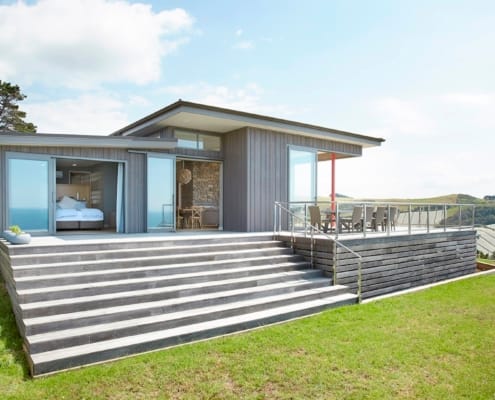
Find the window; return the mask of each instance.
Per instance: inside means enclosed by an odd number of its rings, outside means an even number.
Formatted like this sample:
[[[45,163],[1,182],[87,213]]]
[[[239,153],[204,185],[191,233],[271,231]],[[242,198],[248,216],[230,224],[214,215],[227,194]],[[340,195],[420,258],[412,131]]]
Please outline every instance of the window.
[[[221,151],[221,141],[220,137],[206,134],[203,134],[180,130],[175,130],[175,136],[178,140],[177,147],[184,148],[200,150],[215,151]]]

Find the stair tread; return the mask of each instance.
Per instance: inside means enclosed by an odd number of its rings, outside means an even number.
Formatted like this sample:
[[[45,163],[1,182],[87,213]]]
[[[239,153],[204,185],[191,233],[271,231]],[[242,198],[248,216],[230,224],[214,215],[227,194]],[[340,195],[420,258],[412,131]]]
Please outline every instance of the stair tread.
[[[251,261],[282,259],[292,258],[292,255],[276,255],[256,257],[249,257],[237,259],[226,259],[220,260],[170,264],[145,266],[125,268],[121,268],[102,270],[75,272],[70,272],[53,274],[39,275],[33,275],[20,277],[16,277],[15,281],[19,283],[35,281],[42,279],[55,279],[73,277],[95,276],[116,274],[121,273],[141,272],[148,271],[169,269],[186,268],[198,266],[208,266],[221,265]]]
[[[44,301],[40,301],[29,303],[20,303],[19,306],[24,310],[33,309],[50,306],[53,306],[65,303],[73,304],[86,302],[89,301],[98,301],[117,298],[138,296],[142,294],[148,294],[175,291],[187,290],[187,289],[204,287],[210,285],[216,285],[220,282],[227,284],[233,284],[241,282],[257,281],[260,279],[267,279],[279,277],[282,273],[285,276],[293,276],[296,278],[307,275],[308,273],[321,272],[316,270],[309,270],[306,269],[302,270],[287,271],[269,274],[249,276],[240,278],[224,279],[220,281],[202,282],[191,284],[186,284],[171,286],[167,286],[156,288],[151,288],[121,292],[115,292],[97,295],[93,295],[76,297]]]
[[[93,260],[85,261],[76,261],[70,262],[70,265],[78,265],[82,266],[90,264],[103,264],[123,262],[127,262],[147,260],[164,260],[174,258],[189,258],[207,256],[211,257],[212,256],[226,255],[250,253],[254,251],[259,252],[271,252],[284,250],[287,251],[290,249],[279,246],[269,247],[257,249],[242,249],[234,251],[230,250],[211,252],[202,252],[186,254],[175,253],[171,254],[156,256],[150,256],[146,257],[142,256],[136,257],[128,257],[112,259]],[[35,264],[36,269],[40,269],[60,266],[61,267],[67,266],[67,262],[58,262],[54,263]],[[14,271],[33,268],[33,265],[18,265],[20,266],[13,265],[12,270]]]
[[[82,256],[88,254],[94,254],[131,253],[162,250],[171,253],[178,249],[203,248],[210,248],[230,246],[234,245],[235,247],[242,246],[251,246],[272,244],[274,248],[278,244],[282,244],[283,242],[275,240],[264,240],[262,241],[252,241],[227,243],[195,244],[190,244],[178,246],[150,247],[126,248],[120,249],[98,250],[75,251],[67,252],[40,253],[12,255],[10,256],[12,260],[20,260],[39,257],[43,258],[58,257],[65,255],[78,256],[78,255]],[[250,250],[257,250],[255,248]],[[283,247],[282,245],[277,247]]]
[[[61,321],[66,321],[70,319],[77,319],[96,316],[113,314],[133,311],[143,309],[172,306],[190,302],[205,301],[216,298],[220,296],[226,297],[268,291],[275,289],[289,289],[314,283],[314,284],[323,283],[329,284],[329,279],[324,277],[319,278],[313,278],[310,280],[297,280],[259,286],[228,290],[184,297],[170,298],[169,299],[116,306],[86,310],[40,317],[24,318],[24,325],[28,327],[39,324]],[[344,287],[340,285],[329,286],[330,287]]]
[[[29,343],[33,344],[52,340],[63,339],[76,336],[90,335],[95,333],[113,331],[129,327],[133,327],[167,321],[172,321],[194,316],[208,315],[217,312],[222,311],[233,310],[246,307],[266,304],[268,310],[270,304],[278,301],[305,297],[311,294],[327,294],[329,297],[344,288],[342,287],[329,286],[324,288],[316,288],[253,299],[235,301],[225,304],[202,307],[192,309],[149,316],[118,321],[60,330],[39,334],[27,336]]]
[[[224,327],[249,321],[261,320],[273,316],[282,315],[290,312],[299,311],[316,307],[329,305],[341,301],[356,299],[356,295],[346,293],[328,298],[313,300],[269,309],[216,320],[187,325],[165,330],[155,331],[147,333],[129,336],[92,343],[31,354],[31,359],[34,364],[39,364],[55,360],[68,359],[81,355],[101,352],[141,343],[151,342],[164,339],[197,332],[201,332],[210,329]]]
[[[254,272],[260,272],[269,269],[297,266],[306,266],[306,262],[290,262],[286,263],[274,264],[233,268],[221,270],[206,271],[198,272],[193,272],[181,274],[166,275],[114,280],[110,279],[105,281],[94,282],[43,287],[44,288],[19,289],[17,293],[21,296],[32,294],[48,293],[61,290],[74,290],[96,288],[102,288],[108,286],[114,286],[134,284],[152,282],[192,278],[199,277],[207,277],[217,275],[224,275],[233,273]],[[281,274],[286,271],[280,271]]]

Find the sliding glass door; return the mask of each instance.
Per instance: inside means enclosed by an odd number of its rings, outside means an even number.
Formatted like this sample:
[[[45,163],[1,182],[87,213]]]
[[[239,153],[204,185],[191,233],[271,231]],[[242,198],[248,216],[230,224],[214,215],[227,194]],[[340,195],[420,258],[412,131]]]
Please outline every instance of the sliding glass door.
[[[299,202],[316,201],[316,151],[308,150],[290,147],[289,152],[289,202]]]
[[[147,227],[148,231],[171,231],[175,230],[175,157],[158,154],[148,154],[147,161]]]
[[[17,225],[25,231],[32,232],[48,233],[53,231],[53,210],[52,203],[54,181],[53,166],[53,160],[46,156],[41,156],[17,153],[7,153],[7,226]]]

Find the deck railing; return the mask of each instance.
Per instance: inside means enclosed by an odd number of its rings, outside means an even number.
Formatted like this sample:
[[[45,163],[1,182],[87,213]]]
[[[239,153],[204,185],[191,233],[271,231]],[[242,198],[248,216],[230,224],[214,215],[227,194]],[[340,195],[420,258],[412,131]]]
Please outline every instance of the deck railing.
[[[334,237],[323,231],[317,227],[310,224],[307,218],[302,218],[294,213],[280,202],[274,202],[274,235],[282,235],[282,219],[285,218],[290,222],[291,229],[289,230],[291,247],[294,248],[297,238],[297,231],[293,228],[296,226],[295,221],[302,225],[305,239],[309,236],[310,240],[310,262],[312,267],[314,267],[314,262],[315,234],[328,239],[333,243],[333,283],[335,286],[338,282],[338,248],[341,248],[350,253],[357,258],[357,293],[358,301],[361,302],[362,280],[362,258],[359,254],[343,244]]]
[[[395,232],[410,235],[418,233],[429,233],[435,231],[474,229],[475,223],[475,204],[469,204],[384,202],[353,201],[340,200],[335,202],[328,201],[306,202],[276,202],[292,214],[299,217],[295,220],[282,217],[280,206],[274,215],[274,220],[280,229],[300,231],[304,231],[306,224],[310,219],[309,206],[319,206],[324,233],[329,233],[336,239],[342,234],[349,233],[365,238],[371,235],[389,235]],[[379,224],[373,224],[377,207],[383,207],[385,211],[385,219]],[[360,224],[354,224],[351,219],[353,211],[357,206],[361,209]],[[293,221],[297,223],[292,227]],[[370,211],[373,215],[367,215]]]

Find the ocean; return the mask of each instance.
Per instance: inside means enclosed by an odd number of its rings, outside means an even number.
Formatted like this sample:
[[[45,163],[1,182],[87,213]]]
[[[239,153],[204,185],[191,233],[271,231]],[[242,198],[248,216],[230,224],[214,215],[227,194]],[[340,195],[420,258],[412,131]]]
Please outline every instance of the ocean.
[[[39,209],[17,208],[11,208],[9,211],[9,226],[18,225],[21,229],[25,231],[42,230],[48,230],[48,213],[46,209]]]

